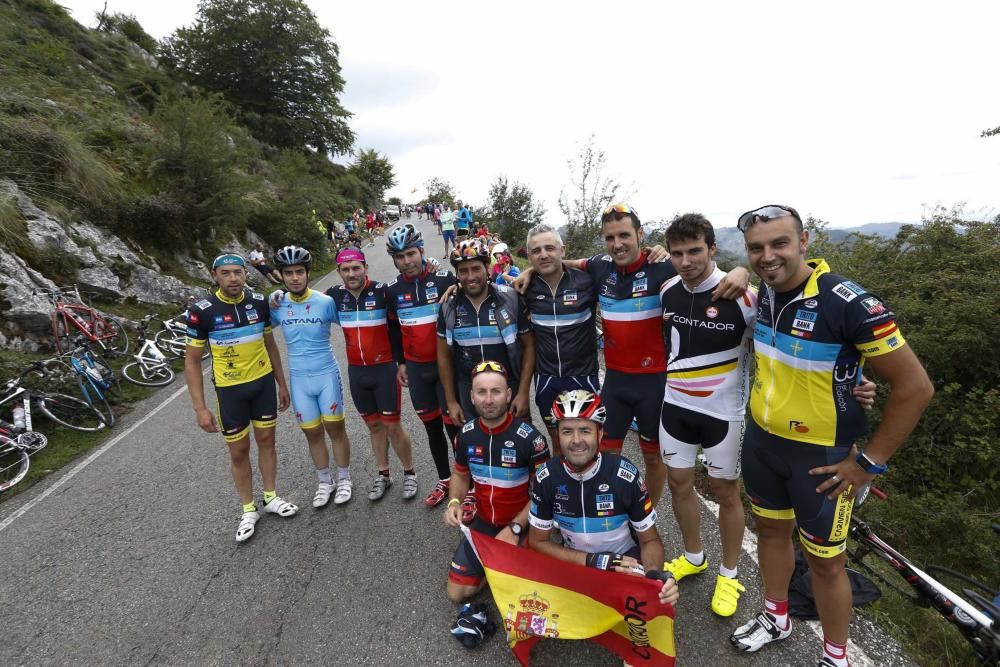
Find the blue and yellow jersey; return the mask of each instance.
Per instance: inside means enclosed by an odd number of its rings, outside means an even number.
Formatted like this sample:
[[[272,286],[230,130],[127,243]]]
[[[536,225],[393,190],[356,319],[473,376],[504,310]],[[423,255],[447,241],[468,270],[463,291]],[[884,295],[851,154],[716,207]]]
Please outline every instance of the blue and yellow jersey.
[[[207,299],[198,301],[187,312],[187,344],[196,347],[204,347],[208,342],[212,354],[213,366],[213,380],[218,388],[250,382],[266,375],[273,370],[264,343],[264,335],[271,332],[269,307],[263,295],[245,289],[236,300],[231,300],[217,290]]]
[[[755,422],[766,431],[790,440],[826,446],[848,446],[867,433],[868,427],[864,412],[852,395],[852,388],[859,383],[864,362],[868,358],[889,353],[905,345],[905,341],[896,324],[894,315],[881,300],[853,282],[831,273],[824,259],[808,261],[814,270],[801,292],[782,305],[785,299],[766,286],[760,291],[754,335],[756,373],[750,400],[751,413]]]
[[[338,321],[336,307],[332,298],[323,293],[308,288],[301,297],[296,297],[289,292],[285,292],[277,308],[270,310],[271,324],[276,327],[282,326],[287,347],[289,371],[292,376],[313,376],[328,373],[337,367],[330,346],[330,325]]]

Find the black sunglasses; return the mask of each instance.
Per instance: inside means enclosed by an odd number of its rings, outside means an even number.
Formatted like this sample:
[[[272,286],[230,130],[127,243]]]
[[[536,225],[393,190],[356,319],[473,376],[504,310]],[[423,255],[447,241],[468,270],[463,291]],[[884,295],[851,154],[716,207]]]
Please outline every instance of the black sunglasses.
[[[778,218],[790,216],[795,218],[801,226],[802,221],[797,211],[793,208],[780,205],[768,205],[745,213],[740,216],[737,223],[738,230],[745,233],[748,228],[759,222],[767,222]]]

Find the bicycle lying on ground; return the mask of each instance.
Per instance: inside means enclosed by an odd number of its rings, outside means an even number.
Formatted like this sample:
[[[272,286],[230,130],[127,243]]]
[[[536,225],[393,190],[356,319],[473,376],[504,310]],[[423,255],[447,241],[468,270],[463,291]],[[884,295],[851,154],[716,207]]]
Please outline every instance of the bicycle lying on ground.
[[[18,377],[8,380],[0,389],[0,406],[20,398],[22,402],[34,403],[44,415],[57,424],[79,431],[95,431],[105,428],[106,424],[96,409],[84,400],[62,393],[49,391],[41,387],[53,385],[49,367],[56,360],[48,360],[34,363],[26,368]],[[26,409],[26,423],[30,418],[30,411]]]
[[[158,316],[154,314],[144,316],[138,325],[137,341],[140,349],[133,355],[134,361],[126,364],[122,369],[123,376],[132,383],[144,386],[163,386],[171,383],[175,376],[174,372],[170,367],[170,360],[147,334],[149,323]]]
[[[918,606],[932,607],[957,629],[967,641],[981,662],[988,665],[1000,665],[1000,591],[949,568],[932,564],[922,570],[879,537],[868,523],[853,515],[849,534],[857,546],[847,551],[849,560]],[[914,591],[908,594],[863,561],[868,555],[875,555],[894,569]],[[954,592],[934,577],[931,573],[950,577],[964,584],[962,591],[965,597]],[[887,496],[877,488],[869,488],[871,494],[883,500]],[[858,505],[864,502],[867,492],[859,495]],[[994,524],[993,529],[1000,535],[1000,525]]]
[[[26,427],[19,428],[14,424],[0,420],[0,492],[6,491],[24,479],[30,467],[30,456],[44,448],[48,442],[47,437],[43,434],[31,430],[30,424]],[[25,413],[30,415],[30,402],[26,400]]]
[[[55,308],[51,318],[51,326],[57,351],[64,351],[70,337],[76,332],[91,342],[99,345],[103,349],[110,349],[123,353],[128,350],[129,340],[124,328],[84,302],[78,288],[72,287],[51,289],[41,288],[34,290],[32,294],[40,294],[45,296]]]
[[[94,356],[83,337],[77,337],[74,341],[76,348],[52,359],[71,372],[84,400],[98,413],[105,424],[110,427],[115,423],[115,415],[108,399],[116,395],[120,398],[121,390],[115,373],[106,362]]]

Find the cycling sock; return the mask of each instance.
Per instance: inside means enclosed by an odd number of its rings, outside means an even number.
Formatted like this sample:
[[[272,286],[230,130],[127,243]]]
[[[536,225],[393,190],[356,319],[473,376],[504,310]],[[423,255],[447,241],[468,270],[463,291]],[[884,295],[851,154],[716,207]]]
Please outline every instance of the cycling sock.
[[[316,472],[318,479],[320,483],[328,484],[332,484],[332,474],[331,470],[329,466],[321,469],[317,469]]]
[[[276,491],[273,490],[269,491],[265,490],[263,494],[265,504],[270,503],[277,495]]]
[[[386,477],[390,477],[390,472],[388,468],[387,468],[383,470],[379,470],[379,475]]]
[[[244,513],[257,511],[256,504],[252,501],[249,503],[242,504],[242,510]]]
[[[738,569],[736,568],[730,569],[721,564],[720,563],[719,571],[719,575],[734,579],[738,578]]]
[[[781,630],[785,630],[789,628],[788,607],[788,599],[776,600],[765,597],[765,609],[775,620],[776,626]]]
[[[448,456],[448,447],[445,436],[442,419],[439,417],[423,423],[428,436],[428,443],[431,453],[439,478],[442,479],[450,477],[450,472]]]
[[[338,467],[338,474],[337,476],[338,480],[350,480],[351,476],[350,475],[350,467]]]
[[[846,644],[839,644],[824,637],[824,655],[830,663],[838,667],[849,667],[849,663],[846,650]]]
[[[705,556],[703,551],[695,553],[689,552],[685,552],[685,557],[691,565],[699,566],[703,564],[705,560]]]
[[[405,474],[403,475],[415,476],[415,470],[411,468],[412,469],[404,469],[403,473]]]

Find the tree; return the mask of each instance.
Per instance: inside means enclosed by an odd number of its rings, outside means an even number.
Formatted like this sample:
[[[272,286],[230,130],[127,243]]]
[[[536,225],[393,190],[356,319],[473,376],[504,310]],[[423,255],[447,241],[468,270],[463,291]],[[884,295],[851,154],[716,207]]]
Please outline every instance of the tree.
[[[387,199],[386,203],[390,205],[402,206],[402,201],[400,197],[394,196]]]
[[[560,192],[559,207],[566,219],[567,227],[564,240],[566,244],[568,256],[574,257],[587,256],[600,249],[600,214],[608,205],[623,198],[623,188],[621,184],[606,175],[606,153],[595,147],[595,138],[592,134],[576,160],[567,160],[570,174],[569,193],[565,188]]]
[[[495,229],[505,241],[516,247],[525,242],[528,230],[535,224],[541,221],[545,214],[545,209],[540,202],[535,201],[533,192],[529,187],[516,181],[511,184],[506,177],[502,176],[496,179],[490,188],[488,196],[488,208],[483,217],[492,219]]]
[[[133,43],[152,54],[156,52],[158,44],[156,40],[146,32],[134,15],[117,12],[107,15],[106,10],[107,6],[105,2],[104,10],[95,14],[98,21],[97,30],[113,33],[117,32]]]
[[[434,176],[425,183],[425,189],[427,193],[427,200],[432,203],[445,204],[453,207],[455,203],[455,195],[453,186],[445,180]]]
[[[369,197],[365,203],[366,207],[377,207],[381,202],[385,191],[395,185],[396,181],[392,165],[387,157],[380,156],[376,149],[367,149],[358,153],[355,162],[350,166],[350,171],[368,185]]]
[[[300,0],[201,0],[195,25],[178,29],[161,47],[161,63],[183,74],[189,81],[209,90],[220,93],[237,108],[239,118],[261,140],[282,148],[313,148],[321,152],[348,153],[354,141],[354,135],[347,123],[350,113],[342,107],[338,97],[344,87],[337,46],[327,30],[320,26],[311,10]]]

